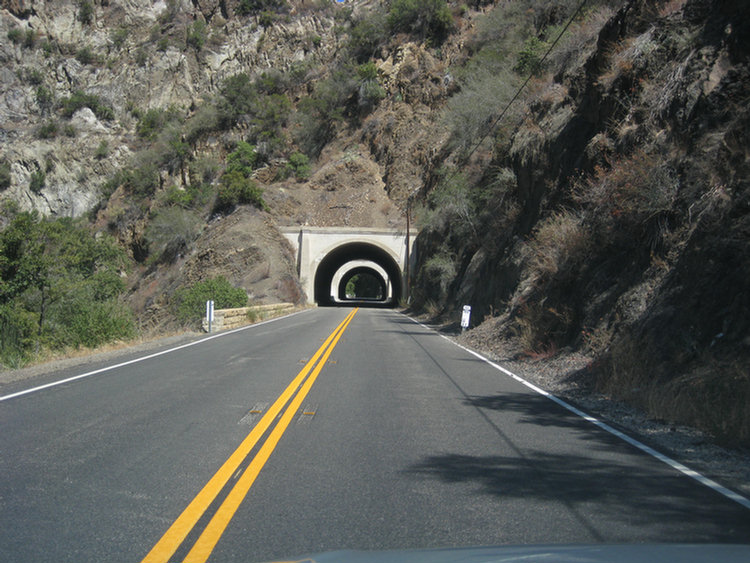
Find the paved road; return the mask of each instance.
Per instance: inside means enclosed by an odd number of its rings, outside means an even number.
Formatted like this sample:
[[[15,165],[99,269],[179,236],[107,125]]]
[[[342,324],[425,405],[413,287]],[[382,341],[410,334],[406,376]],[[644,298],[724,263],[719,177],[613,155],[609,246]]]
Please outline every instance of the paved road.
[[[318,309],[198,343],[185,348],[37,392],[0,401],[0,554],[8,562],[200,561],[258,561],[342,548],[375,549],[504,544],[593,542],[749,542],[750,511],[583,420],[402,315],[381,309]],[[25,386],[76,375],[68,371]],[[253,442],[252,434],[268,422],[268,431]],[[289,386],[298,375],[303,387]],[[20,388],[0,388],[2,396]],[[290,402],[277,400],[286,391]]]

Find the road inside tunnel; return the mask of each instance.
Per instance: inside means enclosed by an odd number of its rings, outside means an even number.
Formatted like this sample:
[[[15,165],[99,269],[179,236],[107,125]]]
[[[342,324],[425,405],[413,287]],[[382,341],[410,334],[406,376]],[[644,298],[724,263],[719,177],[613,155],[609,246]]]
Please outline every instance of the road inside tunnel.
[[[362,305],[368,306],[393,307],[397,305],[403,294],[401,269],[389,252],[374,244],[363,242],[351,242],[335,248],[322,259],[315,272],[314,295],[315,302],[320,306]],[[372,276],[380,287],[380,292],[368,292],[364,295],[346,296],[346,284],[356,276]],[[349,268],[342,276],[340,272],[352,263],[357,263],[356,267]],[[339,282],[335,283],[337,274],[341,276]],[[373,265],[360,265],[360,263],[370,263]]]

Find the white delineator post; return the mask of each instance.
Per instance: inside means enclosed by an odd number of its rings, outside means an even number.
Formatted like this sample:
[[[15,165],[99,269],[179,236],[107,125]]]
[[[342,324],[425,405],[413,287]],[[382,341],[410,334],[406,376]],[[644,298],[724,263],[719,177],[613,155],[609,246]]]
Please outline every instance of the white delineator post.
[[[208,333],[212,333],[212,323],[214,319],[214,301],[209,299],[206,303],[206,317],[208,328]]]

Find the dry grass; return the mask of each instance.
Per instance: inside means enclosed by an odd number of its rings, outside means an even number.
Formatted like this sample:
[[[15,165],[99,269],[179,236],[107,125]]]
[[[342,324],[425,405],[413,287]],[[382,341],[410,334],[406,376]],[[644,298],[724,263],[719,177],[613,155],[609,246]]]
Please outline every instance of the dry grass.
[[[660,366],[654,363],[654,354],[647,343],[631,336],[624,336],[612,344],[607,368],[603,370],[598,379],[597,389],[606,394],[638,405],[652,418],[693,426],[709,433],[724,445],[746,447],[750,446],[750,411],[746,408],[750,401],[750,373],[745,365],[736,360],[720,360],[706,352],[692,366],[679,375],[679,365]]]
[[[589,243],[588,238],[580,217],[577,213],[565,210],[553,214],[541,222],[534,232],[533,237],[529,245],[529,259],[527,265],[527,276],[538,285],[554,277],[559,273],[572,267],[584,258]]]

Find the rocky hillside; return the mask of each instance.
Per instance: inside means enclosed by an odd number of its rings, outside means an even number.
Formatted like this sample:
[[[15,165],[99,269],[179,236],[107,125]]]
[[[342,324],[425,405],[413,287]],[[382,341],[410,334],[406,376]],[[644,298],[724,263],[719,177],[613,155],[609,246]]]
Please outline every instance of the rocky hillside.
[[[634,402],[656,417],[694,423],[731,443],[749,445],[750,360],[750,190],[748,160],[750,12],[738,2],[689,0],[666,2],[633,1],[576,19],[547,59],[539,62],[521,100],[466,147],[446,154],[456,165],[429,178],[418,286],[420,302],[435,311],[452,314],[467,302],[482,324],[468,340],[487,348],[537,359],[578,350],[590,355],[590,365],[571,377],[582,385]],[[540,22],[536,37],[550,44],[554,22]],[[478,39],[473,59],[502,38]]]
[[[541,358],[577,351],[588,355],[591,363],[575,376],[579,384],[635,402],[658,417],[691,422],[736,445],[750,443],[749,309],[748,178],[748,7],[731,0],[514,1],[424,2],[361,0],[175,0],[148,2],[0,0],[0,197],[4,227],[22,212],[35,210],[48,217],[74,217],[98,238],[112,235],[131,263],[120,270],[127,287],[121,298],[134,310],[140,329],[157,332],[174,323],[174,298],[190,285],[221,275],[259,302],[302,299],[290,252],[275,227],[294,224],[401,227],[408,209],[420,227],[420,263],[413,281],[412,306],[450,322],[463,304],[473,305],[475,327],[467,337],[487,350],[513,350],[516,357]],[[46,295],[43,284],[32,291],[16,284],[41,338]],[[0,311],[0,333],[10,325],[11,313]],[[0,286],[0,306],[9,307],[8,293]]]

